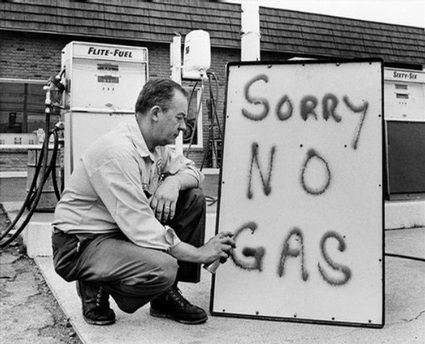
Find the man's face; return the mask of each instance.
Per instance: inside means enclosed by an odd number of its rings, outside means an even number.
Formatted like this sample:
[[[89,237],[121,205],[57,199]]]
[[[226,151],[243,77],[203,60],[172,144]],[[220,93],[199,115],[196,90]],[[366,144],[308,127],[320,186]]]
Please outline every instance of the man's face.
[[[186,128],[185,119],[186,121],[187,104],[187,100],[185,96],[180,92],[176,90],[173,98],[167,111],[160,110],[158,114],[158,141],[160,145],[174,144],[177,137],[180,131],[184,131]]]

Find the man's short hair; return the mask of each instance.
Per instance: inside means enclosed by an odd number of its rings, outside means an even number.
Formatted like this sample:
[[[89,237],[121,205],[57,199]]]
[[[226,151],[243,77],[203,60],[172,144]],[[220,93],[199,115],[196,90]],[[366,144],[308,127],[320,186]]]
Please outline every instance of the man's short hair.
[[[136,102],[135,108],[135,112],[144,114],[150,109],[155,106],[160,106],[163,111],[167,111],[169,107],[171,101],[174,95],[175,90],[179,91],[186,97],[188,97],[186,90],[179,84],[175,82],[170,79],[155,79],[147,82],[140,93]]]

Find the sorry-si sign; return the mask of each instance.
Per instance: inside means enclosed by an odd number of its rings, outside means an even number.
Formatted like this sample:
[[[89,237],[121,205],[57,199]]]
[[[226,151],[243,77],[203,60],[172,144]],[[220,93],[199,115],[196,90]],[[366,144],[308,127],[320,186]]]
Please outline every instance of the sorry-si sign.
[[[224,143],[220,183],[220,195],[217,220],[217,231],[232,231],[237,245],[229,261],[218,270],[213,280],[211,310],[214,315],[238,316],[383,327],[383,162],[382,63],[378,60],[358,60],[349,62],[319,61],[276,63],[233,63],[228,66]]]

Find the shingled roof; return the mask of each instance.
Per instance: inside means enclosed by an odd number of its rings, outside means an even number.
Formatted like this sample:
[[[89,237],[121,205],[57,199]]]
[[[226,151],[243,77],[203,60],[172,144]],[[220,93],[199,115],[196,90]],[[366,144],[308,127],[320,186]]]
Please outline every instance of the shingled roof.
[[[357,58],[362,57],[382,57],[386,63],[398,64],[425,65],[425,29],[416,27],[389,24],[330,16],[260,7],[261,39],[261,49],[269,51],[283,51],[297,55]]]
[[[45,33],[98,38],[107,38],[149,42],[170,43],[175,33],[185,34],[195,29],[204,29],[210,33],[213,46],[222,47],[239,47],[240,13],[240,6],[231,4],[211,3],[203,1],[166,1],[108,0],[92,0],[80,1],[58,0],[27,0],[23,1],[15,0],[7,3],[0,3],[0,29],[6,30]]]
[[[195,29],[203,29],[210,33],[212,47],[240,49],[241,7],[237,4],[202,1],[163,0],[149,1],[125,0],[81,0],[77,1],[63,0],[3,0],[0,4],[0,30],[19,32],[45,33],[49,34],[143,42],[170,43],[176,32],[183,36]],[[425,63],[425,31],[421,28],[364,21],[293,11],[260,7],[261,50],[286,54],[290,56],[363,57],[380,56],[388,64],[406,65],[421,68]]]

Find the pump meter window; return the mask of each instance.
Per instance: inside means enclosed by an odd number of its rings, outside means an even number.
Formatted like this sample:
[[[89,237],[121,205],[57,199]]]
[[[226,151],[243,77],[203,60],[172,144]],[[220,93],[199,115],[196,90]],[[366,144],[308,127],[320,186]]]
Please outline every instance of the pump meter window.
[[[118,84],[119,82],[119,74],[118,76],[119,69],[119,65],[117,64],[112,64],[102,63],[97,65],[97,70],[98,68],[99,73],[105,73],[103,74],[99,74],[98,77],[98,82],[106,85],[103,85],[103,90],[105,90],[105,87],[109,87],[108,83],[109,84]],[[113,89],[113,85],[111,85],[111,89]]]

